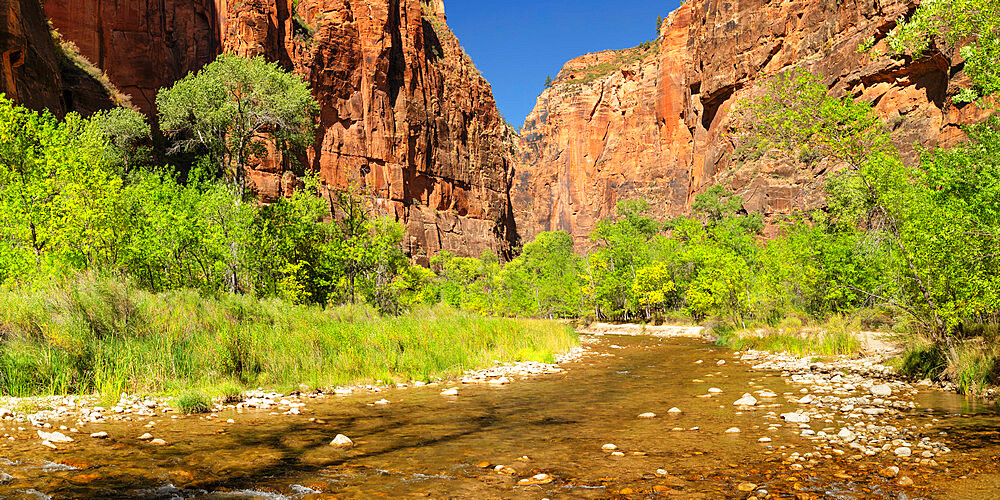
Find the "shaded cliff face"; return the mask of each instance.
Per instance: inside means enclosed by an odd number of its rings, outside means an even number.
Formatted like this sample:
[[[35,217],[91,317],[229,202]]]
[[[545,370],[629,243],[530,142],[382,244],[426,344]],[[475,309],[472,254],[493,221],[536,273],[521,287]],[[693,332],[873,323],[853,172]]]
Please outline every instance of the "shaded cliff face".
[[[44,9],[64,38],[71,40],[142,110],[153,117],[156,91],[213,60],[220,51],[263,56],[307,78],[321,107],[319,135],[303,164],[274,156],[250,174],[262,199],[269,200],[289,193],[306,170],[314,170],[330,188],[342,189],[354,184],[369,194],[379,209],[407,225],[407,248],[418,257],[446,250],[463,255],[476,255],[487,249],[507,253],[516,239],[509,196],[515,135],[498,113],[491,90],[446,25],[443,0],[239,0],[46,0]]]
[[[525,240],[545,230],[567,230],[585,247],[596,221],[612,214],[617,201],[642,197],[651,202],[655,216],[666,217],[685,213],[697,192],[721,182],[745,198],[745,209],[774,215],[823,206],[824,185],[829,165],[802,160],[796,163],[761,160],[743,163],[732,162],[733,145],[729,134],[731,109],[738,101],[752,96],[755,83],[782,71],[800,67],[823,76],[834,94],[848,94],[875,103],[875,109],[887,120],[905,157],[914,159],[914,145],[952,144],[964,137],[957,125],[981,120],[987,114],[973,106],[956,107],[949,99],[965,81],[960,62],[937,55],[907,64],[856,53],[857,45],[871,35],[881,42],[900,16],[906,14],[913,5],[903,2],[792,2],[689,0],[666,19],[654,49],[591,54],[567,63],[551,88],[544,91],[523,127],[513,197],[518,226]]]

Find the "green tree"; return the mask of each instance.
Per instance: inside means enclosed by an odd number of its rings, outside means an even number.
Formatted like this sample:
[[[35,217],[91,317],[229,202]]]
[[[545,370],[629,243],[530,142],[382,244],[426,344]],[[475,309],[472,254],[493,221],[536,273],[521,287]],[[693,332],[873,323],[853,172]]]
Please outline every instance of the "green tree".
[[[552,87],[553,83],[553,81],[551,77],[551,75],[547,75],[546,78],[545,83],[545,87],[548,88]]]
[[[236,199],[241,201],[246,195],[246,170],[266,154],[268,142],[278,151],[290,151],[314,142],[314,118],[318,111],[318,105],[301,77],[284,71],[275,63],[268,63],[261,57],[245,58],[231,54],[223,54],[196,73],[190,74],[170,88],[161,90],[156,99],[161,129],[170,135],[178,149],[198,150],[208,155],[217,169],[217,173],[229,179]]]
[[[582,269],[580,258],[574,252],[574,243],[572,238],[566,231],[540,232],[532,242],[525,245],[521,254],[504,268],[502,276],[504,287],[509,293],[507,300],[510,307],[515,314],[527,314],[539,317],[565,317],[578,315],[580,311],[581,297],[580,274]]]

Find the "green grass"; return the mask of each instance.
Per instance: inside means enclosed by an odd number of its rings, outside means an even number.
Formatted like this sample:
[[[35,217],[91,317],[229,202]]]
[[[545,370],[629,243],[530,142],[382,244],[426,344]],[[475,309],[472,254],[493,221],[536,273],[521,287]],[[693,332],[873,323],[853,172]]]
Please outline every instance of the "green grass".
[[[173,406],[180,412],[187,414],[209,413],[213,407],[212,400],[206,395],[199,392],[187,392],[181,394],[173,400]]]
[[[0,393],[16,396],[101,393],[115,400],[121,392],[140,394],[179,394],[193,390],[219,397],[239,397],[243,387],[298,387],[301,383],[317,389],[347,384],[423,380],[460,375],[464,370],[489,366],[493,360],[551,361],[554,355],[579,343],[571,326],[540,320],[489,318],[444,307],[421,308],[399,317],[381,317],[366,305],[325,308],[295,305],[278,300],[232,295],[205,297],[189,289],[154,295],[119,281],[85,276],[46,286],[0,291]]]
[[[855,336],[848,332],[842,331],[831,331],[808,333],[771,332],[758,335],[738,332],[734,329],[715,327],[711,332],[718,337],[716,344],[739,351],[749,349],[761,351],[784,352],[801,357],[809,355],[825,356],[854,355],[861,351],[862,345]]]

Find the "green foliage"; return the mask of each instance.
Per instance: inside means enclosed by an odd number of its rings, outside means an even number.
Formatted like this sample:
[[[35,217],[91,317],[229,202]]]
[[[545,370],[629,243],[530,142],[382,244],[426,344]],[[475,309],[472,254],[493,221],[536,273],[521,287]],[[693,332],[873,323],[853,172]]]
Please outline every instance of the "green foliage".
[[[545,83],[545,87],[548,88],[552,87],[553,83],[553,81],[551,77],[551,75],[547,75],[546,78]]]
[[[176,410],[182,413],[189,414],[209,413],[213,407],[212,400],[207,396],[199,392],[185,392],[174,399],[173,404]]]
[[[268,63],[261,56],[248,59],[232,54],[223,54],[196,73],[190,74],[170,88],[161,90],[156,99],[161,129],[173,138],[177,149],[196,150],[208,156],[215,168],[212,173],[229,179],[237,196],[242,200],[246,189],[246,169],[267,154],[269,145],[280,151],[290,151],[314,142],[314,118],[318,113],[318,105],[301,77],[284,71],[275,63]]]
[[[904,20],[890,33],[887,42],[890,53],[897,55],[906,54],[918,59],[935,46],[958,50],[965,63],[964,69],[972,81],[974,87],[961,94],[961,100],[969,102],[976,97],[992,95],[1000,90],[1000,2],[996,0],[938,0],[920,4],[909,19]]]

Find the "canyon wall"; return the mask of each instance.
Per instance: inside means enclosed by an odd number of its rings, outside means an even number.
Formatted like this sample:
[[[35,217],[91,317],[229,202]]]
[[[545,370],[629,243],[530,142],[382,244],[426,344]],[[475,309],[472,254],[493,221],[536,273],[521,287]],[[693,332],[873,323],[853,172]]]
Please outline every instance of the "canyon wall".
[[[213,60],[222,51],[262,56],[306,78],[322,108],[316,145],[299,161],[274,155],[249,174],[264,201],[288,194],[307,171],[317,172],[328,189],[360,188],[380,212],[404,223],[407,229],[406,247],[418,260],[444,249],[462,255],[477,255],[486,249],[508,255],[517,239],[509,193],[512,180],[515,134],[497,112],[491,89],[447,27],[443,0],[44,0],[45,13],[64,40],[72,42],[138,109],[155,118],[155,92]],[[81,109],[80,103],[60,93],[67,83],[57,78],[45,78],[43,96],[30,101],[33,107]],[[34,33],[49,34],[43,17],[24,20]],[[37,6],[38,0],[15,0],[21,4]],[[17,78],[32,81],[22,73]]]
[[[570,61],[540,97],[522,129],[517,171],[512,196],[519,231],[527,241],[540,231],[565,230],[584,248],[597,220],[612,215],[617,201],[642,197],[650,202],[655,216],[668,217],[685,213],[697,193],[719,182],[743,196],[746,209],[772,216],[824,206],[824,181],[830,167],[826,162],[731,161],[730,111],[736,102],[752,95],[755,83],[783,71],[799,67],[822,76],[835,95],[850,95],[874,103],[876,111],[887,120],[905,157],[914,159],[914,145],[952,144],[964,137],[957,125],[978,121],[987,115],[974,105],[956,106],[950,99],[966,81],[960,61],[936,53],[915,62],[870,57],[855,50],[867,37],[875,37],[878,49],[898,18],[912,10],[914,4],[901,1],[872,2],[855,0],[770,2],[762,0],[688,0],[664,21],[659,39],[650,47],[590,54]]]

